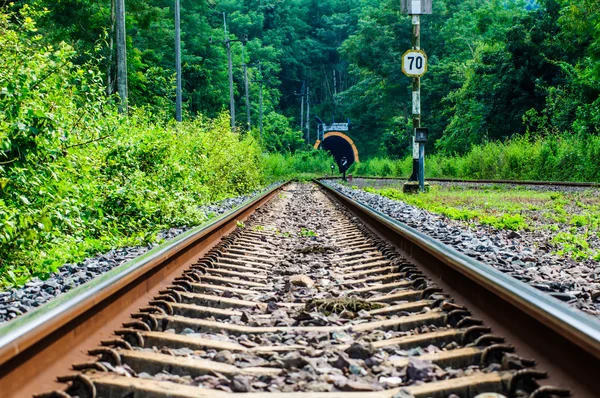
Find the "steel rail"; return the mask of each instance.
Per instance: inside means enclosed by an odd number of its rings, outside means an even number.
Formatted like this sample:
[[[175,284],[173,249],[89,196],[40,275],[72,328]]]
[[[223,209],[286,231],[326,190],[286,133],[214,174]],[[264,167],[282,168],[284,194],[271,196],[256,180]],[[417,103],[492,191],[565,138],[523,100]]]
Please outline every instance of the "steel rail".
[[[79,359],[87,360],[85,352],[119,326],[124,314],[129,314],[156,291],[169,284],[189,265],[218,242],[221,237],[236,229],[238,220],[243,221],[287,183],[282,183],[264,193],[252,198],[221,216],[189,231],[120,266],[93,280],[12,321],[0,326],[0,395],[4,397],[16,396],[20,397],[51,390],[60,385],[54,379],[57,374],[69,373],[73,358],[72,353],[77,350]]]
[[[546,186],[582,187],[596,188],[600,188],[600,183],[592,182],[581,182],[559,181],[543,181],[521,180],[500,180],[486,179],[478,180],[468,179],[436,178],[427,178],[426,181],[457,183],[469,183],[504,184],[523,185]],[[401,177],[388,177],[366,176],[353,176],[354,179],[379,180],[399,181],[404,181],[408,179],[408,177],[405,178]],[[318,180],[335,180],[340,178],[336,177],[331,178],[327,177]]]
[[[362,203],[358,202],[321,180],[316,180],[318,184],[355,214],[361,221],[398,248],[423,268],[425,272],[458,302],[467,306],[474,314],[482,319],[498,333],[507,337],[507,341],[513,344],[521,354],[534,358],[541,369],[547,370],[550,375],[548,381],[555,385],[570,388],[574,397],[600,397],[598,378],[600,374],[600,321],[491,267],[463,254],[452,248]]]

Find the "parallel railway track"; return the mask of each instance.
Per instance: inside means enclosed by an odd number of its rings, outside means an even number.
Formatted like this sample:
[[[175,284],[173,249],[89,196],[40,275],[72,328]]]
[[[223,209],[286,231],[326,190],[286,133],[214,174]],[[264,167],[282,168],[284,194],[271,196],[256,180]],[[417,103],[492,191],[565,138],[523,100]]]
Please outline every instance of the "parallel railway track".
[[[367,396],[378,397],[472,397],[485,393],[497,393],[507,397],[600,396],[596,378],[600,373],[600,322],[447,247],[319,183],[315,184],[289,184],[270,192],[204,228],[200,228],[151,253],[0,328],[0,389],[2,396],[87,397],[219,397],[242,391],[253,396],[325,397]]]
[[[505,184],[510,185],[533,186],[569,187],[590,188],[600,188],[600,183],[592,182],[551,181],[518,180],[504,180],[482,179],[476,180],[470,179],[448,178],[427,178],[427,181],[449,183],[462,183],[485,184]],[[394,177],[380,177],[358,176],[354,176],[355,179],[389,181],[406,181],[408,178]],[[324,178],[323,180],[331,179],[329,178]]]

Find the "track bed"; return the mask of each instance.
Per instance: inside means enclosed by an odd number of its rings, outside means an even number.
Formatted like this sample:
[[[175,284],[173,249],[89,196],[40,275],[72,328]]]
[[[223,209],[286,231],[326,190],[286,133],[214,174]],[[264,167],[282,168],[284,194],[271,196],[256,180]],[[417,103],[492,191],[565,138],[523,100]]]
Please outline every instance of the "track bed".
[[[274,393],[315,397],[371,396],[376,397],[473,397],[485,393],[498,393],[508,397],[566,396],[565,389],[539,385],[536,380],[546,377],[543,370],[535,368],[533,360],[524,358],[500,335],[495,335],[485,321],[472,316],[468,308],[453,300],[441,285],[435,283],[407,257],[363,225],[360,220],[314,184],[291,184],[258,210],[208,252],[198,258],[168,285],[162,288],[107,338],[89,352],[92,356],[89,361],[74,364],[75,373],[60,375],[59,381],[68,383],[64,389],[43,396],[80,397],[215,397],[247,392],[254,396],[270,396]]]

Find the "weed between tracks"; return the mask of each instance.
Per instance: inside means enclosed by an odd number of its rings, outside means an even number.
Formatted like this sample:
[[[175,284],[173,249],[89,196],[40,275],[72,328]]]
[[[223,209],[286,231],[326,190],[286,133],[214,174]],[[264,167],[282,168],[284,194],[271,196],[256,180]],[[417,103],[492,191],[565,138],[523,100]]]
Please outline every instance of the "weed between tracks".
[[[460,184],[451,184],[443,185],[433,184],[429,193],[417,195],[405,194],[398,188],[363,188],[368,192],[374,193],[418,207],[434,213],[443,215],[451,219],[489,226],[499,229],[517,231],[541,231],[549,234],[549,243],[557,254],[579,260],[589,259],[600,260],[600,198],[595,190],[556,192],[529,189],[525,187],[509,187],[497,185],[476,186]]]

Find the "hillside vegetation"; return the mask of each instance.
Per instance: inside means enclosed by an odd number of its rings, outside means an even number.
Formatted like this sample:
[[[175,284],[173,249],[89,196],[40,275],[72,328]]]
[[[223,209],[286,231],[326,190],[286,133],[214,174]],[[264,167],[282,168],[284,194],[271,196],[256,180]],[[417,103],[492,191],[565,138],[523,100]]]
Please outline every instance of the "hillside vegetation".
[[[362,159],[373,157],[402,158],[410,154],[411,116],[411,80],[401,72],[400,57],[411,45],[411,20],[399,12],[399,0],[216,0],[212,2],[181,0],[182,20],[184,107],[188,115],[218,116],[229,103],[226,49],[223,45],[223,12],[227,18],[229,39],[249,39],[244,52],[249,69],[252,127],[258,127],[260,79],[264,88],[265,144],[268,151],[293,152],[305,148],[300,130],[300,102],[303,84],[310,88],[311,117],[316,115],[325,121],[352,119],[351,137],[358,146]],[[532,140],[555,134],[597,135],[600,124],[600,9],[596,0],[488,0],[434,0],[433,14],[422,16],[422,46],[429,58],[428,72],[422,79],[423,125],[431,129],[427,153],[467,154],[471,147],[528,133]],[[174,115],[174,25],[172,0],[126,0],[129,103]],[[95,53],[107,93],[115,93],[115,71],[113,1],[71,0],[21,0],[14,3],[17,8],[34,3],[49,9],[40,19],[39,31],[50,44],[66,41],[78,52],[74,62],[82,65]],[[232,43],[235,97],[238,127],[244,128],[246,114],[241,43]],[[316,123],[311,119],[311,144],[315,142]]]

